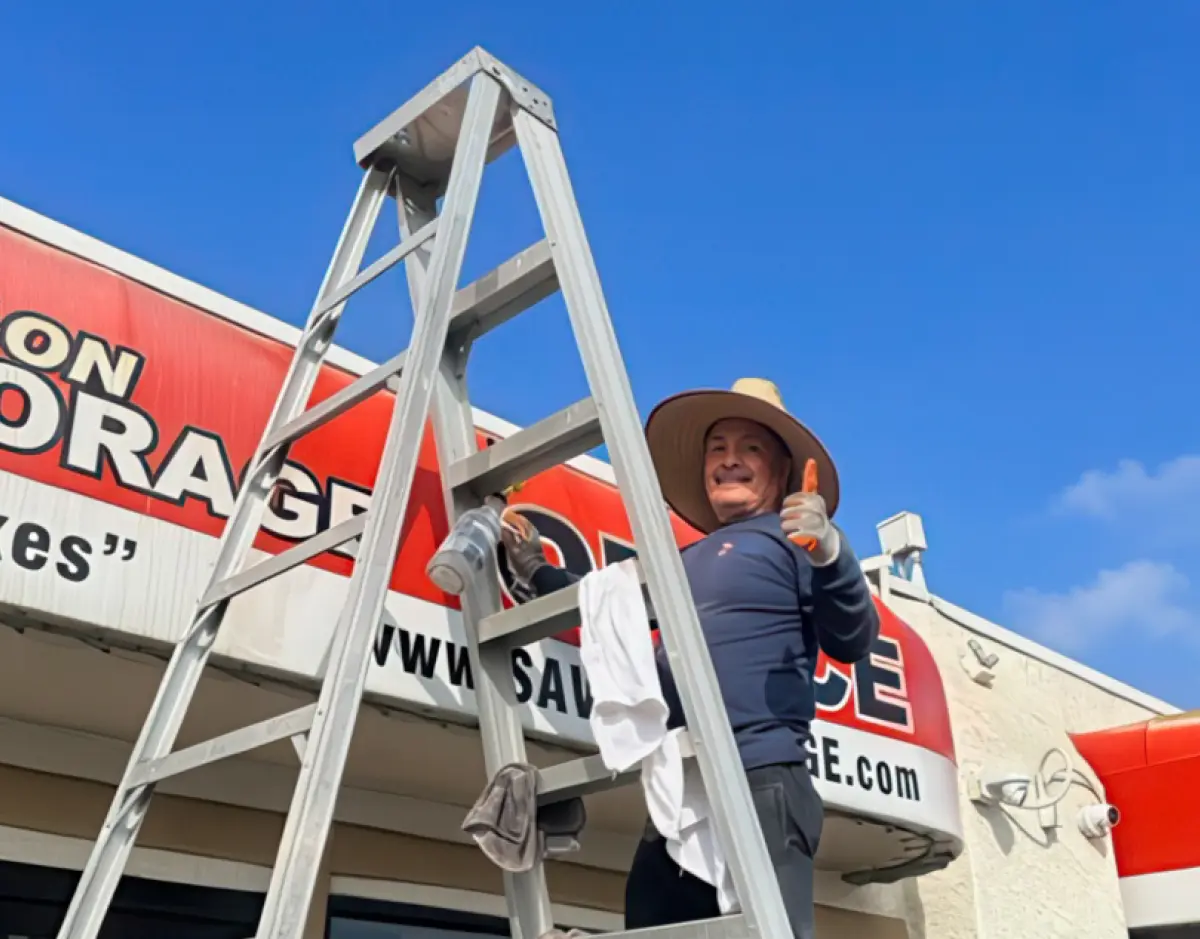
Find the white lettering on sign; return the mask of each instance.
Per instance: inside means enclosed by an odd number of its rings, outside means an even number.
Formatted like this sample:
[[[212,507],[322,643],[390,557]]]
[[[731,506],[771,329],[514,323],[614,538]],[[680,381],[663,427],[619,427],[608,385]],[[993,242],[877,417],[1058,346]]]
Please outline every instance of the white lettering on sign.
[[[65,409],[59,389],[45,377],[26,367],[13,362],[0,362],[0,447],[20,453],[35,454],[49,449],[58,441]]]
[[[63,465],[78,472],[100,479],[107,464],[120,486],[149,494],[153,492],[152,473],[147,458],[157,444],[157,429],[151,417],[132,405],[77,390],[73,395],[63,452]]]
[[[119,399],[129,399],[141,374],[145,361],[144,357],[132,350],[122,347],[112,349],[103,338],[81,331],[74,336],[63,326],[48,316],[34,311],[23,310],[11,313],[0,322],[0,348],[7,358],[43,372],[60,372],[67,382],[78,387],[88,387]]]
[[[31,311],[16,311],[0,322],[0,396],[0,449],[34,455],[61,444],[60,466],[97,480],[109,474],[121,487],[180,507],[190,500],[202,502],[210,516],[223,520],[231,514],[240,478],[233,466],[224,441],[216,432],[186,425],[168,445],[155,470],[150,459],[164,444],[155,418],[129,400],[144,370],[145,358],[131,348],[111,348],[105,339],[82,332],[75,335],[50,317]],[[285,465],[264,516],[263,529],[287,540],[303,540],[366,510],[371,490],[331,477],[323,482],[312,470],[293,460]],[[68,398],[48,376],[55,375],[69,386]],[[351,557],[353,551],[344,546],[333,551]]]
[[[181,506],[189,496],[203,501],[212,515],[227,517],[232,513],[235,496],[232,465],[221,439],[213,433],[187,426],[164,458],[153,485],[156,494]]]

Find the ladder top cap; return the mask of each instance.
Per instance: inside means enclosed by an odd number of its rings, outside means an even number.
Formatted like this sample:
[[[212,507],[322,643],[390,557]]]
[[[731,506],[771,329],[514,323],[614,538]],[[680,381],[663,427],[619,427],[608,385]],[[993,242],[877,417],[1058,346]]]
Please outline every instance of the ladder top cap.
[[[383,163],[395,164],[403,173],[423,185],[432,185],[439,191],[444,188],[461,126],[471,79],[480,74],[487,74],[502,85],[507,100],[497,111],[489,159],[493,159],[511,147],[514,141],[511,110],[507,103],[523,109],[552,128],[556,128],[552,101],[543,91],[483,49],[477,46],[408,101],[356,141],[354,146],[355,160],[364,168]]]

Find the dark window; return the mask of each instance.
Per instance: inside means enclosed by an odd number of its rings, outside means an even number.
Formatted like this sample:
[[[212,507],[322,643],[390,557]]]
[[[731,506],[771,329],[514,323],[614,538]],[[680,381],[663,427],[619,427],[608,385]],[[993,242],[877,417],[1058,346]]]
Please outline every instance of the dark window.
[[[327,939],[485,939],[489,937],[510,935],[508,921],[502,918],[410,904],[385,902],[331,895],[328,906]]]
[[[120,881],[99,939],[231,939],[246,939],[254,934],[263,903],[262,894],[170,883],[126,876]],[[0,939],[14,936],[29,939],[55,939],[79,877],[78,872],[34,865],[0,862]]]

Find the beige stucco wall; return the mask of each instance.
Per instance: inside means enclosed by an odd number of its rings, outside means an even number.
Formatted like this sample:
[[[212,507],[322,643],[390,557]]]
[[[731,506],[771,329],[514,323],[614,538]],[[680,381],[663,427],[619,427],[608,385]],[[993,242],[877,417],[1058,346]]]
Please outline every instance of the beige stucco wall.
[[[964,780],[979,768],[1035,774],[1047,749],[1061,747],[1094,784],[1095,777],[1070,744],[1067,734],[1142,720],[1162,712],[1129,688],[1129,698],[1080,676],[1080,669],[1064,669],[1052,653],[1029,654],[1029,642],[1017,649],[996,638],[1005,632],[947,604],[941,604],[955,619],[934,608],[925,596],[894,583],[888,605],[926,640],[939,666],[948,698],[960,772],[960,799],[967,851],[946,870],[907,882],[904,887],[911,939],[1054,939],[1127,939],[1110,839],[1090,841],[1079,832],[1075,818],[1080,808],[1096,801],[1084,788],[1075,785],[1059,806],[1057,831],[1044,832],[1034,811],[980,807],[969,800]],[[999,656],[990,689],[974,682],[960,663],[971,637]],[[1061,764],[1046,767],[1053,774]]]

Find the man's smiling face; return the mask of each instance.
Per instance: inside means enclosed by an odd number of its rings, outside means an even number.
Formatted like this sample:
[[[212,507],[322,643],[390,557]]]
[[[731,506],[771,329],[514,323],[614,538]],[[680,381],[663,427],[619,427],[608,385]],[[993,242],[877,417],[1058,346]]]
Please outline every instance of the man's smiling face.
[[[726,419],[713,425],[706,438],[704,468],[705,487],[711,506],[721,523],[725,524],[778,510],[785,494],[784,489],[790,470],[788,457],[777,437],[761,425],[745,419]]]

